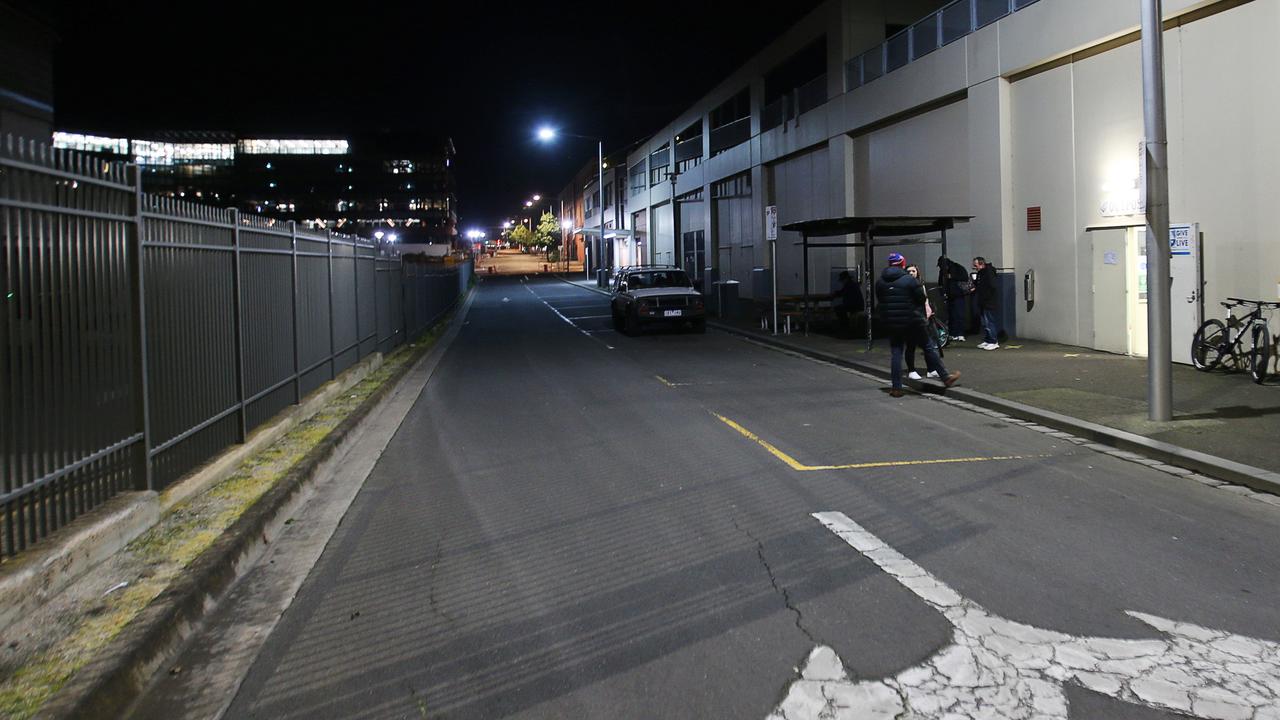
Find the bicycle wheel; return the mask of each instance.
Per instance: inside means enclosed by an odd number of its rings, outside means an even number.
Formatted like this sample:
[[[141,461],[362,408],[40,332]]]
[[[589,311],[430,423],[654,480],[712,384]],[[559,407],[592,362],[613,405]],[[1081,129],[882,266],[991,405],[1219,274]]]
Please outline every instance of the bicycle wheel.
[[[1193,337],[1191,349],[1191,358],[1193,366],[1197,369],[1203,371],[1209,371],[1218,367],[1229,353],[1226,327],[1220,320],[1210,319],[1202,324],[1196,331]]]
[[[1262,324],[1255,324],[1251,333],[1253,344],[1250,354],[1250,373],[1254,382],[1260,384],[1267,379],[1271,352],[1271,342],[1268,328]]]
[[[946,347],[950,340],[950,335],[947,326],[940,321],[935,316],[932,320],[931,325],[931,329],[934,333],[936,343],[940,349]]]

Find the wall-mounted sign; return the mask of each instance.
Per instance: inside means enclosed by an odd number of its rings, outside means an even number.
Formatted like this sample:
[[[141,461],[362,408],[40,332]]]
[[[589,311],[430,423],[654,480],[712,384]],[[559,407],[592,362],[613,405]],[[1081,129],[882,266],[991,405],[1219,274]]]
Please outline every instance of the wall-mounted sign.
[[[1170,251],[1172,256],[1189,256],[1193,254],[1192,235],[1194,226],[1188,224],[1170,225]]]

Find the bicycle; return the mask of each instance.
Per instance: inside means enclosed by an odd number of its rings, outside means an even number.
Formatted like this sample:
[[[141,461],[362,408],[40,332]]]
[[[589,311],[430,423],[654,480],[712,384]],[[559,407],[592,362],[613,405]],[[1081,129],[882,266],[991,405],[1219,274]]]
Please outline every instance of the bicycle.
[[[1221,303],[1227,311],[1226,322],[1216,319],[1207,320],[1198,328],[1193,337],[1191,351],[1192,364],[1196,369],[1207,372],[1229,364],[1235,369],[1242,369],[1246,359],[1253,382],[1261,384],[1267,378],[1271,354],[1271,339],[1266,316],[1269,310],[1280,308],[1280,303],[1234,298],[1229,298]],[[1252,305],[1253,309],[1241,318],[1233,317],[1233,308]],[[1250,341],[1250,346],[1245,353],[1244,342],[1247,336]]]

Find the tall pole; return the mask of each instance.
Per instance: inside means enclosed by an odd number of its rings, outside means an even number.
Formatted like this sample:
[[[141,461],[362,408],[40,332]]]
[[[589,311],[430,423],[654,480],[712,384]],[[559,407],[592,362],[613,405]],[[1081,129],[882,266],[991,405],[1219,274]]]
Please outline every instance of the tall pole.
[[[605,207],[603,164],[603,139],[598,139],[598,187],[599,203],[598,212],[600,233],[598,242],[597,265],[597,270],[604,268],[604,205]],[[603,278],[597,272],[597,282],[603,285]]]
[[[1142,44],[1145,134],[1146,200],[1146,232],[1147,244],[1149,419],[1153,421],[1168,421],[1172,419],[1171,328],[1171,287],[1170,266],[1166,108],[1163,71],[1162,0],[1142,0]]]

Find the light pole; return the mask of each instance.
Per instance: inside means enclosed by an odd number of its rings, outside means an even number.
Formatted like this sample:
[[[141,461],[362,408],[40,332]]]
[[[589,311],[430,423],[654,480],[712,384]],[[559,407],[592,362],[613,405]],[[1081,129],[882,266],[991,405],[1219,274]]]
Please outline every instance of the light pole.
[[[563,218],[563,201],[561,201],[561,225],[562,231],[561,254],[561,258],[567,274],[569,264],[567,251],[568,245],[567,238],[573,224],[571,220]]]
[[[1168,421],[1172,419],[1171,329],[1171,301],[1167,138],[1165,95],[1163,69],[1162,0],[1142,0],[1142,57],[1144,96],[1146,191],[1146,220],[1148,307],[1148,385],[1149,419],[1153,421]]]
[[[603,269],[602,265],[604,241],[604,191],[603,172],[604,168],[603,153],[603,140],[599,137],[560,132],[548,126],[544,126],[537,131],[537,138],[544,143],[553,141],[557,136],[562,134],[566,136],[597,141],[598,156],[597,161],[598,186],[597,190],[600,200],[598,210],[600,232],[598,237],[596,259],[597,271]],[[587,269],[587,278],[591,277],[588,263],[584,261],[584,269]],[[596,283],[603,284],[598,274]]]

